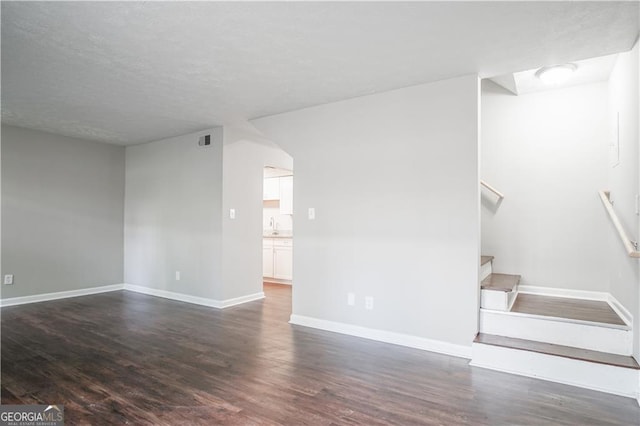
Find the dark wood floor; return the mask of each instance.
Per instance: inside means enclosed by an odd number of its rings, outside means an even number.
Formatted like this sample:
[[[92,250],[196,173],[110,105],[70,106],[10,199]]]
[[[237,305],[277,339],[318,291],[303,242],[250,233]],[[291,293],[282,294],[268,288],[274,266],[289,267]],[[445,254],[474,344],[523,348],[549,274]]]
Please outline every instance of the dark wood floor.
[[[515,302],[512,308],[512,312],[524,313],[585,321],[597,322],[614,325],[625,326],[624,322],[610,306],[608,302],[545,296],[520,293],[517,297]]]
[[[420,424],[521,425],[640,425],[640,411],[635,400],[471,367],[466,360],[287,324],[291,289],[286,286],[266,286],[267,299],[223,310],[217,310],[124,291],[2,309],[2,403],[64,403],[68,424],[127,424],[340,425]]]

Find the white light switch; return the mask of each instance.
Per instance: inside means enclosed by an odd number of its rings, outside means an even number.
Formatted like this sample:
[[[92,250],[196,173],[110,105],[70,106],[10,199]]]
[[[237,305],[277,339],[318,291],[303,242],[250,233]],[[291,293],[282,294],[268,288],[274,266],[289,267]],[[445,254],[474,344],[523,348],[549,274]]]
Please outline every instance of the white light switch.
[[[6,274],[8,275],[4,275],[4,285],[12,285],[13,283],[13,275],[11,274]]]
[[[355,294],[351,292],[348,293],[347,302],[349,306],[354,306],[355,304]]]
[[[179,281],[181,279],[181,275],[180,271],[176,271],[175,273],[175,277],[176,281]]]
[[[230,209],[229,211],[229,215],[230,219],[235,219],[236,215],[236,213],[235,209]]]
[[[314,220],[315,218],[315,208],[309,208],[308,211],[308,219],[310,220]]]

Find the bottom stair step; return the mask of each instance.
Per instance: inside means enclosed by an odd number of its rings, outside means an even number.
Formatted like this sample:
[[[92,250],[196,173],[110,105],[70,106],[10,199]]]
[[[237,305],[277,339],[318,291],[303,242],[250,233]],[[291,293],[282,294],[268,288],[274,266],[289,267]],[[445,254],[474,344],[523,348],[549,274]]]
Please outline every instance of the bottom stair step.
[[[636,361],[631,357],[521,339],[498,336],[481,333],[476,338],[472,346],[472,355],[471,366],[489,369],[589,389],[633,398],[637,398],[637,391],[640,378],[640,370]]]
[[[640,366],[632,356],[626,356],[572,347],[528,340],[492,335],[491,334],[479,333],[474,341],[476,343],[529,351],[579,360],[632,369],[640,370]]]

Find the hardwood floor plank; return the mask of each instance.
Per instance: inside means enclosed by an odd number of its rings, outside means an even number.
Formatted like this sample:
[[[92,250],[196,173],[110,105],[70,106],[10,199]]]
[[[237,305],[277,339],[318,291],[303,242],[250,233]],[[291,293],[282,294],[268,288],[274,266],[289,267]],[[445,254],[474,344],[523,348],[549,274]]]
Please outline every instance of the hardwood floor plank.
[[[640,424],[640,410],[634,400],[547,382],[470,367],[467,360],[288,324],[291,306],[291,286],[265,285],[266,299],[220,310],[123,291],[2,309],[2,403],[64,403],[68,424],[205,425],[441,425]]]

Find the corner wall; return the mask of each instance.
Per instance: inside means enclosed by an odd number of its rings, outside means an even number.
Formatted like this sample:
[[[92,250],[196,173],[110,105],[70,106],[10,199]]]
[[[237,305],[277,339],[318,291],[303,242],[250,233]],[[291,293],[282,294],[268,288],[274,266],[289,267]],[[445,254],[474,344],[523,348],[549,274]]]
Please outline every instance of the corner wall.
[[[444,343],[450,353],[467,355],[477,329],[478,314],[479,232],[478,128],[479,102],[478,79],[475,75],[396,90],[254,120],[252,124],[293,156],[295,163],[294,214],[294,264],[293,317],[309,319],[316,324],[328,322],[344,329],[363,329]],[[374,310],[365,309],[364,296],[374,297]],[[347,306],[348,292],[356,293],[356,306]],[[307,213],[310,207],[316,208],[316,220],[308,220]]]
[[[215,129],[126,148],[125,237],[125,283],[134,285],[218,301],[223,300],[222,287],[222,128]],[[212,134],[212,146],[200,148],[197,143],[199,135]],[[180,280],[176,280],[175,271],[180,271]]]
[[[90,288],[123,283],[123,236],[125,147],[70,138],[26,129],[2,125],[2,274],[14,274],[14,285],[2,285],[2,299]]]
[[[223,273],[223,298],[227,300],[259,294],[263,291],[262,251],[263,219],[263,181],[264,167],[268,165],[291,170],[293,166],[293,159],[277,146],[256,135],[225,126],[224,131],[223,170]],[[236,219],[230,219],[228,211],[233,208],[236,213]]]

